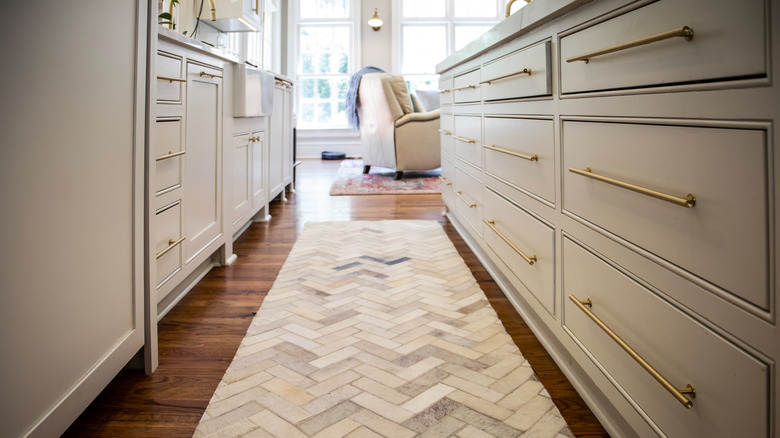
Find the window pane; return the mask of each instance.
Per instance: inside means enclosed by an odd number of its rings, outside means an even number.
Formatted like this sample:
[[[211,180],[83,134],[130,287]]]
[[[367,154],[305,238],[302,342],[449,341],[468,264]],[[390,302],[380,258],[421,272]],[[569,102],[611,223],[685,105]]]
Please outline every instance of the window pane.
[[[300,15],[302,19],[321,18],[343,18],[349,16],[349,0],[300,0]]]
[[[413,26],[409,25],[402,28],[402,63],[401,70],[402,74],[422,74],[426,73],[430,74],[434,73],[436,64],[445,59],[447,54],[446,39],[446,26],[441,25],[429,26]]]
[[[496,17],[497,13],[497,2],[494,0],[485,1],[463,0],[454,0],[454,16],[462,18]],[[520,1],[519,3],[524,3],[526,2]]]
[[[489,30],[492,26],[480,26],[458,25],[455,28],[455,51],[459,50],[464,47],[470,42],[474,40]]]
[[[348,26],[300,26],[300,49],[299,74],[324,73],[344,73],[348,71],[350,42],[349,38],[350,32]]]
[[[331,119],[331,103],[327,102],[328,103],[322,103],[319,105],[318,118],[318,123],[329,123]]]
[[[315,80],[310,78],[301,80],[301,98],[314,98],[314,86]]]
[[[402,12],[404,17],[445,17],[445,0],[403,0],[402,7]],[[481,3],[481,0],[475,3]]]

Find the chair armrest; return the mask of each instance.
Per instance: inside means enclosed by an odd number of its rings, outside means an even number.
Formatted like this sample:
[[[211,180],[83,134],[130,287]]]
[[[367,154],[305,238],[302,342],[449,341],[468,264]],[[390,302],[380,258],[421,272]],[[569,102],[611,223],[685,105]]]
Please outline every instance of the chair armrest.
[[[412,122],[423,122],[428,121],[435,120],[440,118],[440,110],[435,110],[430,112],[418,113],[412,113],[406,114],[402,116],[395,121],[395,127],[400,127],[407,123]]]

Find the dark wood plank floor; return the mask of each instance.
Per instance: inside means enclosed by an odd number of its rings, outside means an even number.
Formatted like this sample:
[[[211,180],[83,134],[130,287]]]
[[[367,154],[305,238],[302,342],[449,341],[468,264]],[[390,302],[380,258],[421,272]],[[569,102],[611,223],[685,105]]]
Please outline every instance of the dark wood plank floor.
[[[288,202],[273,201],[270,211],[272,218],[269,224],[254,224],[235,241],[234,251],[239,258],[232,266],[213,269],[159,324],[159,368],[149,377],[138,370],[123,370],[62,436],[71,437],[190,437],[238,347],[255,313],[273,282],[306,221],[409,219],[425,219],[439,221],[470,268],[510,334],[530,363],[577,437],[603,437],[608,435],[455,230],[441,214],[444,206],[439,195],[330,197],[327,192],[340,163],[306,159],[298,169],[296,192],[288,197]]]

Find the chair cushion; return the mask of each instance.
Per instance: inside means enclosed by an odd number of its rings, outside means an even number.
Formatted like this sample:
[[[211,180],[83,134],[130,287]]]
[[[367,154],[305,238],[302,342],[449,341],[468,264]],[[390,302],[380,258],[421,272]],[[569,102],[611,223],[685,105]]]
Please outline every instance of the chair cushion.
[[[414,112],[412,102],[405,82],[403,76],[390,74],[389,73],[384,75],[389,83],[404,114],[408,114]]]

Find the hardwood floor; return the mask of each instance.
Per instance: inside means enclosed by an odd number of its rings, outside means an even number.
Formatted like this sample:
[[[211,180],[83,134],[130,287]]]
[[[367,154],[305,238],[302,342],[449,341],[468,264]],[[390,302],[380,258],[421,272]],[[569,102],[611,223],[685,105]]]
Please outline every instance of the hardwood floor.
[[[608,435],[462,239],[442,215],[444,205],[439,195],[328,196],[328,190],[340,163],[336,161],[305,160],[298,170],[296,192],[288,197],[288,202],[273,201],[270,211],[272,218],[269,224],[254,224],[235,241],[234,251],[238,258],[232,266],[215,268],[159,322],[159,367],[150,377],[137,370],[122,370],[63,435],[67,437],[190,437],[217,386],[230,363],[252,319],[306,222],[319,221],[404,219],[436,220],[442,225],[471,270],[510,334],[532,366],[577,437],[602,437]]]

